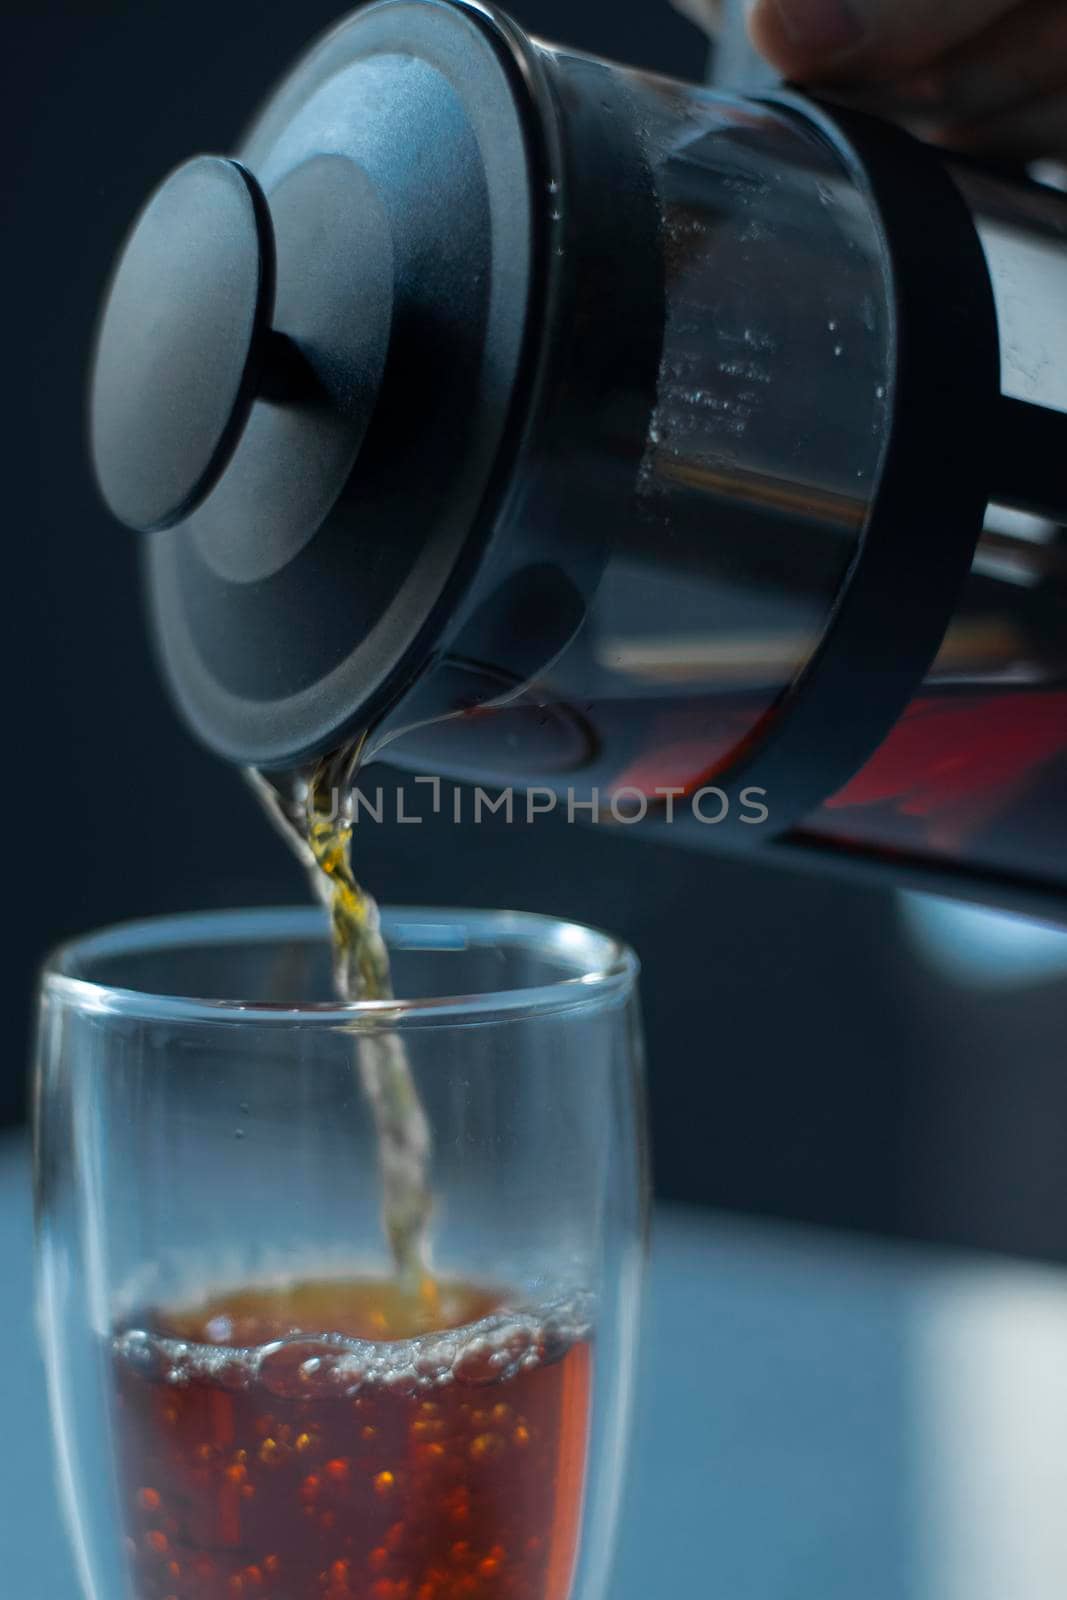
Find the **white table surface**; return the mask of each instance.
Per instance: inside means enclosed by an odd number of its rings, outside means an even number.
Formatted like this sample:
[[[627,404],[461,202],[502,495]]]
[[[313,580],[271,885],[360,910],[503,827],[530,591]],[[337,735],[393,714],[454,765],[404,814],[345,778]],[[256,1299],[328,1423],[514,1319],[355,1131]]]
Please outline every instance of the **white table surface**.
[[[971,1260],[666,1208],[656,1227],[632,1464],[611,1600],[983,1600],[1065,1600],[1067,1584],[1067,1274],[990,1259]],[[76,1588],[53,1487],[42,1372],[33,1332],[28,1146],[21,1138],[0,1139],[0,1600],[76,1600]]]

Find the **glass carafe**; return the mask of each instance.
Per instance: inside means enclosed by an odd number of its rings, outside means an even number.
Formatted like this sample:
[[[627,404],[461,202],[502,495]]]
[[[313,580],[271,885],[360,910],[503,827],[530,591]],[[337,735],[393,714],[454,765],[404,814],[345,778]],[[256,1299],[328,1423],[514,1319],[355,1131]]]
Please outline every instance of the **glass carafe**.
[[[193,731],[230,761],[292,768],[369,729],[369,750],[411,770],[497,786],[538,784],[568,803],[701,843],[894,865],[1022,898],[1064,891],[1064,637],[1067,399],[1062,272],[1067,256],[1067,195],[972,169],[878,123],[778,89],[739,96],[660,78],[532,41],[500,12],[460,1],[388,0],[355,13],[315,46],[274,93],[233,159],[201,158],[173,174],[143,212],[116,273],[98,344],[92,417],[97,477],[116,513],[144,531],[154,625],[167,678]]]

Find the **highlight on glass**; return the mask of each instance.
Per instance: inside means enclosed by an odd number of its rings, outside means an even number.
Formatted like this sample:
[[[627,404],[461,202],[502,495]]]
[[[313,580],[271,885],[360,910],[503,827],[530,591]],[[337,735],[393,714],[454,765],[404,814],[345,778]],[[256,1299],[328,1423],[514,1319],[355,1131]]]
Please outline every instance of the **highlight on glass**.
[[[85,1600],[601,1600],[606,1592],[630,1406],[647,1200],[636,958],[605,934],[535,916],[475,912],[387,911],[382,922],[403,1000],[343,1004],[331,998],[329,945],[319,911],[232,912],[135,924],[67,945],[44,972],[36,1085],[39,1305],[62,1495]],[[423,1162],[433,1211],[418,1270],[398,1271],[382,1199],[403,1191],[404,1161]],[[423,1113],[417,1151],[396,1132],[397,1107],[374,1101],[383,1052]]]

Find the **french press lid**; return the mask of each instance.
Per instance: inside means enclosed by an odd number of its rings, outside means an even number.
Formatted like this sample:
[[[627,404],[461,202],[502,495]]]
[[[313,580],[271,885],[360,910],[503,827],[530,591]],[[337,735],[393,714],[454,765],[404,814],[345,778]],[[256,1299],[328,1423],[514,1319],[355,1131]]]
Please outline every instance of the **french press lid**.
[[[544,203],[546,112],[531,50],[506,21],[472,5],[384,0],[347,19],[308,53],[268,101],[234,159],[203,156],[182,165],[156,191],[135,223],[115,272],[99,327],[90,405],[91,452],[102,494],[117,518],[148,536],[147,570],[154,629],[171,687],[187,719],[210,745],[233,761],[280,765],[322,747],[390,702],[432,652],[434,638],[488,537],[494,501],[521,428],[527,352],[538,322],[552,219]]]

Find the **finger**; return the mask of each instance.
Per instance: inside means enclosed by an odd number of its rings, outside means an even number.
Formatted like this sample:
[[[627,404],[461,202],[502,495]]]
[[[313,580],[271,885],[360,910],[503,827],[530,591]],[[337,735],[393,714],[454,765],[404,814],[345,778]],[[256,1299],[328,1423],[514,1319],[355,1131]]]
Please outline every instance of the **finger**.
[[[828,96],[842,103],[903,122],[925,136],[947,125],[983,121],[1067,88],[1067,9],[1061,0],[1026,0],[979,36],[919,72],[886,82],[854,86],[843,85],[827,88]]]
[[[753,0],[749,28],[757,48],[788,77],[809,81],[875,81],[900,76],[926,66],[1014,9],[1019,0]]]
[[[1055,94],[992,118],[948,124],[939,130],[939,141],[951,148],[978,154],[996,154],[1031,161],[1046,157],[1067,158],[1067,95]]]
[[[949,113],[958,121],[980,121],[1041,99],[1067,86],[1067,9],[1062,0],[1028,0],[972,40],[934,64],[910,89],[914,104]],[[904,84],[901,92],[909,94],[909,85]]]

